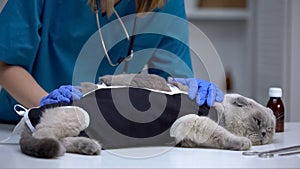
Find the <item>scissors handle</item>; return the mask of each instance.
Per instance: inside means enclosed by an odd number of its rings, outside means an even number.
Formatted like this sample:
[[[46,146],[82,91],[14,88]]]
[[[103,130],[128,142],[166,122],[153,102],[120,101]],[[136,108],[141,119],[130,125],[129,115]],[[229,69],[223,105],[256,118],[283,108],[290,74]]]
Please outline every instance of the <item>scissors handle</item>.
[[[248,156],[254,156],[259,154],[260,153],[262,152],[252,151],[246,151],[241,153],[243,154],[241,155]]]

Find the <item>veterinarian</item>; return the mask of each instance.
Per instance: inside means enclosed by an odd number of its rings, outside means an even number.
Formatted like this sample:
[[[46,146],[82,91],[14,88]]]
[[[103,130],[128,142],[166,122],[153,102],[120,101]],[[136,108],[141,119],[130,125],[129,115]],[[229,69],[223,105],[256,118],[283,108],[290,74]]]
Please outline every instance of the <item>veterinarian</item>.
[[[118,19],[118,24],[125,34],[132,31],[122,26],[127,22],[131,22],[121,18],[128,15],[143,12],[151,12],[164,13],[186,19],[184,7],[184,0],[155,0],[151,1],[147,0],[91,0],[89,6],[87,0],[32,0],[28,1],[20,0],[9,0],[0,15],[0,84],[2,88],[0,95],[0,122],[11,123],[17,122],[20,118],[14,111],[13,106],[18,103],[23,105],[28,108],[61,101],[69,102],[73,99],[79,99],[82,95],[76,88],[72,86],[72,80],[75,63],[84,45],[91,36],[96,32],[102,35],[101,27]],[[124,54],[130,56],[139,50],[150,48],[162,49],[174,54],[192,70],[190,55],[188,46],[181,43],[177,40],[166,36],[148,34],[143,36],[136,36],[128,37],[129,40],[119,44],[108,52],[105,46],[108,40],[102,37],[99,48],[103,49],[106,58],[101,64],[97,73],[97,77],[107,74],[113,74],[116,69],[114,65],[121,63],[124,59]],[[145,58],[145,64],[151,67],[147,72],[157,74],[165,78],[169,75],[163,70],[167,67],[172,70],[172,76],[177,78],[178,81],[190,87],[189,95],[191,99],[196,99],[199,106],[206,102],[210,107],[214,101],[222,101],[223,95],[221,91],[212,83],[202,80],[193,78],[192,72],[186,72],[178,68],[176,61],[168,56],[160,53],[154,53],[151,58]],[[188,36],[188,30],[187,25],[178,33]],[[117,32],[111,32],[111,34],[104,36],[112,37]],[[141,26],[147,27],[148,22]],[[158,19],[154,17],[153,20]]]

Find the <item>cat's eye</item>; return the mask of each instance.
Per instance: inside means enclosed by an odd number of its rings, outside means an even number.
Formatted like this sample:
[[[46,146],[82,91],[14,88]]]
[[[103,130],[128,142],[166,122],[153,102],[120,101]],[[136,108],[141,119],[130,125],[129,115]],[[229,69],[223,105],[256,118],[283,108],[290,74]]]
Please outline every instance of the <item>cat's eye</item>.
[[[272,129],[274,128],[270,127],[265,130],[270,133],[274,130]]]
[[[261,121],[258,119],[254,117],[254,120],[259,127],[261,125]]]

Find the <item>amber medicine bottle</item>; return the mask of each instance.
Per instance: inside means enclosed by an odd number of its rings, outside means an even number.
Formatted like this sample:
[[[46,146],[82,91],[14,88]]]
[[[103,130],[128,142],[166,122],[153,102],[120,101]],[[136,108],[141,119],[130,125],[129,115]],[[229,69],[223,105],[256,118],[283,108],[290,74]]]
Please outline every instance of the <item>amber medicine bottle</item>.
[[[282,99],[281,100],[282,94],[282,90],[281,88],[277,88],[271,87],[273,88],[269,88],[269,97],[270,97],[268,102],[267,107],[269,107],[273,112],[276,118],[276,132],[283,132],[284,130],[284,105]]]

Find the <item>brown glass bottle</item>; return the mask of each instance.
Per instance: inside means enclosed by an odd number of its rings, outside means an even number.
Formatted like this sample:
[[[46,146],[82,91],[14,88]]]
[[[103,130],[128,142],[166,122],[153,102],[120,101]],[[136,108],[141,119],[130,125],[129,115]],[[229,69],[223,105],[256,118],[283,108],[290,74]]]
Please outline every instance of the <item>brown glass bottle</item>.
[[[282,95],[282,89],[280,88],[270,88],[269,91],[269,96],[270,98],[268,102],[267,107],[269,107],[273,112],[276,118],[276,132],[283,132],[284,130],[284,105],[281,99]]]

